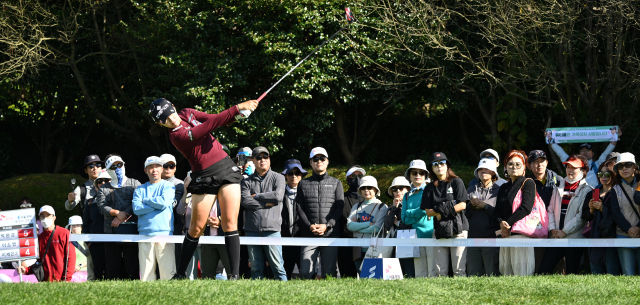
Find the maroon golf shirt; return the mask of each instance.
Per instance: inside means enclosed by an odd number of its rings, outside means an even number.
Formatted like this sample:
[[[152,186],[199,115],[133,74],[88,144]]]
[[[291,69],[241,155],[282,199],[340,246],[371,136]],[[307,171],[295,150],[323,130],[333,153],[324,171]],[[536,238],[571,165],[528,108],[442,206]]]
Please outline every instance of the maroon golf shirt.
[[[235,121],[235,116],[240,113],[236,105],[218,114],[209,114],[189,108],[182,109],[178,114],[182,121],[179,126],[170,131],[170,140],[174,145],[187,159],[191,167],[192,171],[197,172],[207,168],[227,156],[220,143],[211,134],[212,131],[219,127],[227,125]]]

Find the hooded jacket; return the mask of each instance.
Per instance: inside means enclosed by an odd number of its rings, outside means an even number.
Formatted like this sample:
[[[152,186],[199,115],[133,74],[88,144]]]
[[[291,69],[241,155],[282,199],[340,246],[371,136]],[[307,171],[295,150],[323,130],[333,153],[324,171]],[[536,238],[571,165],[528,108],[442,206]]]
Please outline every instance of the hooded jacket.
[[[342,183],[336,178],[329,176],[327,173],[320,175],[314,172],[311,177],[306,178],[300,181],[297,190],[296,202],[298,203],[299,227],[303,237],[338,237],[342,228],[336,228],[339,224],[340,219],[343,213],[344,203],[344,196]],[[312,233],[310,227],[313,224],[327,224],[327,229],[324,235],[318,236]]]
[[[281,232],[282,219],[283,199],[285,192],[285,186],[286,184],[284,176],[269,169],[261,178],[256,171],[247,178],[243,179],[241,183],[241,205],[245,208],[244,213],[244,230],[253,232],[272,231]],[[274,205],[270,207],[266,206],[267,202]],[[255,194],[255,197],[250,196]]]

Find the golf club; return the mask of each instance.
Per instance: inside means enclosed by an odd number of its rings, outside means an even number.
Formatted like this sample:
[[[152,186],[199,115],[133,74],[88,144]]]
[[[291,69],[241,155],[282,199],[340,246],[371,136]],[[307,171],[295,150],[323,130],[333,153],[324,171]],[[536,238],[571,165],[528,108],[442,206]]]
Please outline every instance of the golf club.
[[[299,62],[283,76],[279,80],[260,96],[257,100],[259,102],[274,88],[285,78],[292,72],[312,55],[321,48],[334,38],[335,36],[348,27],[354,22],[358,22],[357,21],[348,7],[345,7],[345,16],[348,22],[348,24],[342,28],[332,35],[320,45]],[[239,119],[243,119],[248,117],[252,112],[248,110],[242,110],[237,117]]]

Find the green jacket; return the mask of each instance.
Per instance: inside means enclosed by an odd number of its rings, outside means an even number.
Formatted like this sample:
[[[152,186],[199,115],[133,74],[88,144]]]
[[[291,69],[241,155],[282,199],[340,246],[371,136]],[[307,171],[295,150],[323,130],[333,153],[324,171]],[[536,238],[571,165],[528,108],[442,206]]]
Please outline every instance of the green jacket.
[[[434,230],[433,219],[429,219],[425,210],[420,209],[422,199],[423,189],[413,194],[408,193],[404,195],[401,214],[402,222],[408,225],[411,225],[413,229],[416,229],[418,238],[431,238]]]

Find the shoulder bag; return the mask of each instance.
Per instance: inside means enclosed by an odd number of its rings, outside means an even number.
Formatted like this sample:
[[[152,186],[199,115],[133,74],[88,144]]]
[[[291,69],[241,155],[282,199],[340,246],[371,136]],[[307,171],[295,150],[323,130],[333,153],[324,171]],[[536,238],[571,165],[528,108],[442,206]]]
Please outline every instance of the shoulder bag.
[[[543,201],[536,190],[534,204],[530,213],[522,219],[518,221],[512,226],[511,231],[512,233],[516,233],[533,238],[548,238],[548,232],[549,218]],[[522,184],[512,203],[512,212],[514,212],[522,205],[522,188],[527,180],[532,180],[528,177]]]

